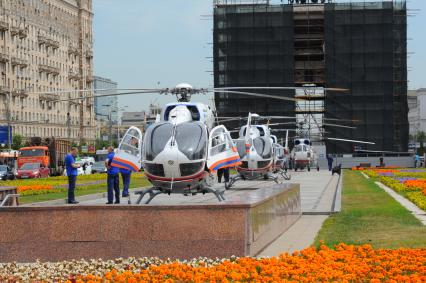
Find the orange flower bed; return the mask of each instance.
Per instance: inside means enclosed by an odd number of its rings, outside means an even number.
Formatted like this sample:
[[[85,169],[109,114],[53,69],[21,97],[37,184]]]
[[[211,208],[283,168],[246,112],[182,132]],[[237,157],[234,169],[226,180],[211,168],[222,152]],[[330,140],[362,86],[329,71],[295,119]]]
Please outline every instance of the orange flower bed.
[[[278,257],[258,259],[254,258],[240,258],[233,261],[227,260],[219,264],[208,267],[201,261],[197,267],[178,262],[156,266],[151,264],[148,269],[136,270],[130,269],[121,273],[115,270],[105,273],[102,277],[93,275],[81,276],[67,282],[157,282],[426,282],[426,249],[402,249],[395,250],[373,249],[370,245],[355,246],[340,244],[334,250],[322,245],[320,249],[310,248],[291,254],[283,254]]]
[[[37,192],[42,193],[40,192],[50,191],[54,190],[54,187],[50,185],[28,185],[26,186],[17,186],[17,190],[19,194],[25,195],[29,193],[33,193],[37,194]]]
[[[404,181],[404,185],[405,185],[407,189],[418,190],[422,189],[426,189],[426,180],[406,180],[408,181]]]

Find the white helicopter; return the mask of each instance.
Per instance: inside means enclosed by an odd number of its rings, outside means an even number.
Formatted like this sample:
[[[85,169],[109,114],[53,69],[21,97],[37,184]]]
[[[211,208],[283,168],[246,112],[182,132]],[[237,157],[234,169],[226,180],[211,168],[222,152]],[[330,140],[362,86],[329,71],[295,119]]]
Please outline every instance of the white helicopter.
[[[286,152],[284,147],[278,144],[277,136],[271,135],[269,124],[261,125],[252,123],[252,118],[261,118],[258,114],[252,113],[248,113],[247,124],[240,129],[238,139],[234,140],[237,146],[238,152],[241,158],[241,164],[236,167],[238,174],[232,178],[229,183],[225,183],[226,188],[230,189],[235,182],[241,179],[246,180],[252,180],[261,178],[266,179],[270,179],[278,183],[278,178],[277,173],[281,174],[284,179],[289,180],[290,178],[286,171]],[[273,117],[263,117],[262,118],[270,119]],[[281,116],[280,118],[294,118]]]
[[[211,108],[207,105],[200,103],[193,103],[189,101],[192,94],[209,92],[207,89],[194,89],[190,84],[179,84],[175,88],[157,90],[157,92],[165,94],[169,93],[177,95],[178,102],[165,105],[157,122],[150,126],[145,132],[141,154],[146,176],[154,187],[138,191],[139,197],[136,203],[141,203],[145,195],[150,195],[144,203],[148,203],[159,194],[168,194],[177,193],[186,195],[202,193],[214,193],[219,201],[225,200],[224,195],[225,188],[214,187],[217,169],[238,166],[242,164],[237,148],[225,126],[221,125],[214,127],[215,116]],[[128,146],[131,138],[137,139],[134,134],[126,134],[120,147],[116,156],[123,164],[122,145]],[[231,88],[230,93],[246,94]],[[272,158],[272,148],[270,147],[269,159],[268,166]],[[254,96],[271,97],[267,95],[255,94]],[[220,92],[228,92],[228,90],[221,88]],[[134,167],[140,166],[133,161]],[[140,155],[135,155],[135,160]],[[270,141],[269,136],[266,140]],[[131,160],[128,156],[127,161]]]
[[[318,172],[319,170],[318,157],[316,152],[312,146],[310,139],[306,138],[301,139],[294,139],[294,145],[293,149],[291,153],[291,157],[293,164],[292,164],[295,171],[299,169],[302,170],[306,168],[309,172],[312,168],[316,168]]]

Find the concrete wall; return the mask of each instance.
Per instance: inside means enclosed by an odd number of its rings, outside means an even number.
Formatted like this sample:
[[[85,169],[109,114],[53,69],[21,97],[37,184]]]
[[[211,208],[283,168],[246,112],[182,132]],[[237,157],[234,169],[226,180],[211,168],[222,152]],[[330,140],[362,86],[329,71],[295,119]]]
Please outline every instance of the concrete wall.
[[[334,166],[342,163],[342,168],[351,168],[357,166],[361,163],[370,163],[372,167],[380,166],[379,157],[339,157],[334,159]],[[409,156],[405,157],[384,157],[384,162],[386,166],[412,167],[414,167],[414,158]],[[319,159],[320,168],[324,169],[328,168],[327,160],[325,159]]]
[[[98,258],[109,259],[132,256],[137,257],[152,256],[176,258],[190,258],[202,256],[211,257],[221,257],[254,255],[289,228],[301,216],[300,193],[299,185],[289,184],[271,185],[271,186],[248,192],[243,198],[229,199],[225,203],[163,206],[158,205],[132,206],[69,206],[0,208],[0,262],[31,262],[37,259],[44,261],[55,261],[85,258]]]

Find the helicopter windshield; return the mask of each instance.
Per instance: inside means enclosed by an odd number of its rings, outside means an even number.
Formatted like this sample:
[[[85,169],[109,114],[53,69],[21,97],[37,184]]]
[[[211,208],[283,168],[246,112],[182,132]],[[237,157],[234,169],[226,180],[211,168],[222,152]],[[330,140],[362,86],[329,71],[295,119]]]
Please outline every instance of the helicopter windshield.
[[[176,125],[176,131],[175,136],[179,151],[183,153],[189,160],[196,160],[205,158],[207,146],[207,131],[201,122],[189,122]],[[147,129],[145,136],[144,159],[148,161],[153,161],[159,153],[163,151],[167,143],[171,138],[173,134],[173,124],[166,122],[153,125]]]
[[[154,160],[157,155],[162,151],[167,143],[170,139],[172,135],[173,129],[173,124],[169,123],[158,123],[160,124],[155,124],[149,127],[146,132],[145,136],[144,159],[148,161]]]
[[[177,125],[176,136],[176,141],[180,152],[182,152],[188,159],[193,160],[203,159],[206,157],[207,143],[207,131],[204,126],[201,122],[189,122]]]
[[[267,158],[271,158],[271,152],[272,150],[270,141],[267,141],[266,138],[262,137],[258,137],[253,140],[253,144],[257,152],[261,157],[265,159]]]

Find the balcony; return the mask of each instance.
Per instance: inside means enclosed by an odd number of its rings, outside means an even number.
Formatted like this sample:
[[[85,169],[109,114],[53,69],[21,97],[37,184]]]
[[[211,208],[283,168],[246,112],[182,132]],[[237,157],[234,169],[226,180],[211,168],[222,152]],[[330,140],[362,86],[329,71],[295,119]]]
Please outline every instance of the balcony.
[[[28,92],[25,90],[20,89],[16,89],[12,91],[12,96],[17,97],[21,97],[23,98],[28,97]]]
[[[12,56],[11,61],[12,66],[18,66],[22,68],[24,68],[28,67],[28,61],[24,59],[13,57]]]
[[[10,88],[6,86],[0,86],[0,95],[6,95],[10,92]]]
[[[87,50],[85,54],[86,54],[86,58],[88,59],[92,59],[93,57],[93,51],[91,50]]]
[[[78,72],[74,72],[74,71],[70,69],[68,73],[68,78],[71,80],[80,80],[80,76]]]
[[[12,36],[17,36],[19,33],[19,28],[17,27],[12,26],[9,28],[11,36],[14,37]]]
[[[21,39],[26,38],[28,35],[28,28],[23,28],[11,26],[9,29],[12,37],[17,36]]]
[[[1,63],[5,63],[9,61],[9,57],[8,55],[4,53],[0,53],[0,61]]]
[[[71,54],[75,55],[79,55],[79,51],[78,47],[75,46],[71,44],[68,47],[68,54],[71,55]]]
[[[42,35],[38,35],[37,37],[39,46],[40,45],[45,45],[47,47],[52,47],[52,49],[58,49],[60,45],[59,41],[51,39],[47,37]]]
[[[39,94],[39,99],[43,101],[51,101],[49,102],[53,101],[61,99],[60,98],[58,94],[53,94],[45,93],[43,94]]]
[[[42,35],[38,35],[37,38],[39,46],[40,45],[46,44],[47,39],[46,37]]]
[[[9,28],[8,23],[6,21],[2,20],[0,20],[0,31],[7,31]]]
[[[44,72],[48,74],[51,74],[55,76],[60,74],[60,69],[56,67],[40,64],[39,67],[39,73]]]
[[[19,29],[19,31],[18,35],[20,39],[26,38],[28,35],[28,28],[21,28],[23,29]]]

